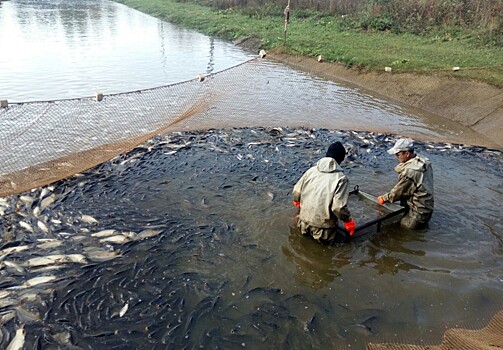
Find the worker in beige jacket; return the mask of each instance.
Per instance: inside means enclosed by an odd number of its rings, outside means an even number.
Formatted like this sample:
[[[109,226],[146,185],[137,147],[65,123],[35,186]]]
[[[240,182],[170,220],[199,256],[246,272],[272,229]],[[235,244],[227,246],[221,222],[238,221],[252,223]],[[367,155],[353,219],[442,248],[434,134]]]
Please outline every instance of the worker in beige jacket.
[[[347,204],[349,191],[349,183],[347,178],[340,167],[340,163],[345,159],[346,152],[343,146],[339,141],[330,145],[326,153],[326,157],[320,159],[317,164],[306,171],[295,185],[293,191],[293,197],[294,205],[300,208],[298,220],[298,225],[303,235],[310,235],[318,241],[329,243],[335,239],[338,219],[342,220],[347,231],[353,235],[356,226],[354,221],[351,217]]]
[[[398,180],[395,186],[387,193],[378,197],[379,204],[400,201],[402,205],[406,206],[408,210],[401,220],[401,225],[411,229],[418,229],[425,228],[431,218],[434,206],[433,183],[433,171],[430,161],[426,158],[419,155],[414,152],[414,145],[412,139],[399,139],[392,148],[388,150],[388,154],[394,154],[400,163],[395,167],[395,171],[399,174]]]

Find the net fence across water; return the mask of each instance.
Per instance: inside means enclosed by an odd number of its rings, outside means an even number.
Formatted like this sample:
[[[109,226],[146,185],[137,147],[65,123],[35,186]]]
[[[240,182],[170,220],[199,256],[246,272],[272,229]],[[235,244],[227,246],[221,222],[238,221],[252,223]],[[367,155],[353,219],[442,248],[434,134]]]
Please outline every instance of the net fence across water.
[[[337,129],[367,130],[387,132],[391,129],[398,133],[413,133],[418,139],[426,138],[452,142],[461,136],[469,142],[474,131],[446,120],[431,123],[435,127],[430,127],[422,120],[386,102],[333,83],[329,84],[306,75],[293,75],[281,67],[260,59],[253,59],[242,64],[206,77],[199,77],[186,82],[140,91],[105,96],[98,102],[95,97],[39,102],[12,104],[0,111],[0,196],[22,192],[72,175],[116,156],[164,131],[228,127],[279,126],[292,126],[323,127]]]
[[[170,126],[187,118],[202,113],[210,108],[211,102],[217,99],[210,84],[197,84],[187,82],[169,86],[125,94],[107,96],[101,101],[91,98],[11,105],[0,110],[0,130],[9,130],[0,137],[0,147],[2,151],[0,182],[0,196],[22,192],[72,175],[94,166],[114,157],[163,132]]]

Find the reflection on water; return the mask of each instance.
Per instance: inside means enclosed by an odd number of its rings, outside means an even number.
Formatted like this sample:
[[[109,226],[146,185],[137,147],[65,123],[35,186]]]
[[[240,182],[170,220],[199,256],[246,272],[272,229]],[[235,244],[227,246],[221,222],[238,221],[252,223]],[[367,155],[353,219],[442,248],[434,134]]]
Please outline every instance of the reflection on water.
[[[365,248],[365,252],[368,256],[359,262],[360,266],[368,266],[374,268],[381,274],[396,274],[399,272],[408,272],[412,270],[426,270],[423,268],[410,263],[405,259],[397,257],[397,255],[425,257],[426,252],[405,247],[404,243],[409,244],[416,241],[419,242],[424,241],[424,237],[421,237],[423,233],[416,231],[411,231],[398,227],[399,222],[382,231],[379,236],[363,244]],[[389,234],[387,231],[391,231]]]
[[[248,59],[252,55],[231,44],[205,36],[196,32],[183,29],[108,0],[33,1],[27,0],[12,0],[2,3],[0,10],[0,41],[3,47],[0,62],[2,73],[0,77],[0,97],[13,102],[92,96],[97,91],[107,94],[147,88],[193,79],[199,74],[222,70]]]
[[[351,263],[351,258],[340,252],[336,256],[336,252],[345,248],[337,247],[320,244],[314,240],[303,236],[298,228],[292,225],[290,228],[290,232],[287,245],[282,246],[282,251],[289,262],[294,263],[296,268],[294,275],[295,281],[301,285],[315,289],[325,288],[330,283],[334,281],[334,278],[341,276],[338,269]]]

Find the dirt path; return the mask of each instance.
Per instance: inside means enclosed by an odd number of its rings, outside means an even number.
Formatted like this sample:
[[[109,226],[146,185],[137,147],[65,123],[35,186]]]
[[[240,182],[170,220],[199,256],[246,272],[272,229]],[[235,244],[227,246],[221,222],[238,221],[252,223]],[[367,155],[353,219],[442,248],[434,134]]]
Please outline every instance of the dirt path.
[[[298,70],[309,72],[325,79],[352,86],[360,89],[371,95],[408,107],[412,107],[420,112],[440,119],[445,118],[469,127],[479,135],[476,140],[472,138],[469,142],[460,135],[459,143],[470,144],[503,150],[503,90],[483,83],[442,77],[407,74],[397,74],[384,72],[365,72],[347,68],[337,63],[318,62],[315,58],[291,56],[269,52],[268,57],[282,62]]]

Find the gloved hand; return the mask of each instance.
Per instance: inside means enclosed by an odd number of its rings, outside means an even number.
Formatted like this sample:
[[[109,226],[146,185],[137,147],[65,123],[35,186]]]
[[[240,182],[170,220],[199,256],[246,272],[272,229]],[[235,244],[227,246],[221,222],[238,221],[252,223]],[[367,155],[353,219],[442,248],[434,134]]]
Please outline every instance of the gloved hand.
[[[385,203],[384,198],[383,200],[382,196],[378,196],[377,199],[378,203],[382,205],[386,204]]]
[[[353,235],[355,231],[356,225],[353,219],[351,219],[348,221],[343,223],[346,230],[349,232],[350,236],[354,236]]]
[[[293,205],[296,207],[300,208],[300,201],[293,201]]]

